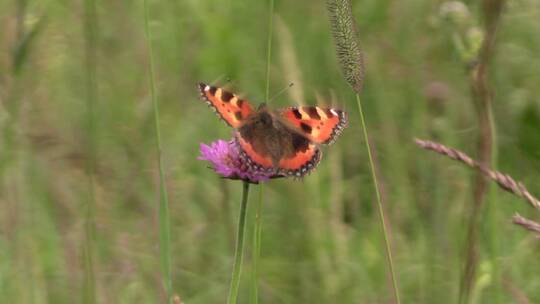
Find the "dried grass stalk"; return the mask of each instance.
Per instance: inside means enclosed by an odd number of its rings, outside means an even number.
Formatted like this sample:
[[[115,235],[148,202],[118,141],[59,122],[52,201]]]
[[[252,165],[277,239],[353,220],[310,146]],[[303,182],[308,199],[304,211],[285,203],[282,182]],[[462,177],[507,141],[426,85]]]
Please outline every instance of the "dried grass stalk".
[[[333,36],[337,54],[344,77],[358,95],[361,91],[364,77],[364,63],[363,54],[360,47],[359,36],[355,20],[352,11],[352,5],[350,0],[327,0],[327,7]]]
[[[426,140],[415,139],[415,143],[425,149],[433,151],[464,163],[470,167],[480,170],[483,174],[495,182],[504,190],[524,199],[526,201],[532,206],[538,210],[540,210],[540,200],[532,195],[522,183],[515,180],[510,176],[501,172],[492,170],[476,161],[464,153],[458,150],[442,145],[442,144]]]
[[[415,139],[415,143],[425,149],[430,150],[449,157],[465,164],[472,168],[477,169],[490,179],[494,181],[504,190],[524,199],[526,201],[532,206],[538,210],[540,210],[540,200],[532,195],[526,188],[523,183],[515,181],[511,176],[492,170],[476,161],[463,152],[443,145],[442,144],[426,140]],[[516,213],[513,217],[513,223],[519,225],[528,230],[536,233],[540,233],[540,223],[527,219]]]
[[[513,223],[521,226],[528,230],[533,232],[540,233],[540,223],[527,219],[516,213],[513,217]]]

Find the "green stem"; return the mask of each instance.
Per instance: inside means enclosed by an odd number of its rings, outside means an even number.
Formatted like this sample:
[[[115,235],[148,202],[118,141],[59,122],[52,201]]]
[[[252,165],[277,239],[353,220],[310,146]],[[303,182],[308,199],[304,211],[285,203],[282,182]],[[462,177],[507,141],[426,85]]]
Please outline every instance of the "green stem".
[[[504,0],[496,0],[492,1],[483,1],[482,10],[484,21],[484,36],[481,47],[476,55],[476,63],[470,73],[471,92],[476,108],[479,127],[478,150],[479,162],[485,165],[490,165],[496,171],[496,151],[495,124],[492,111],[493,91],[489,85],[488,72],[494,53],[497,32],[500,24],[505,2]],[[471,291],[479,293],[480,289],[475,288],[477,271],[480,254],[478,236],[483,221],[481,217],[484,201],[489,200],[487,215],[490,228],[496,228],[497,213],[496,208],[496,195],[484,176],[477,174],[474,187],[474,202],[471,213],[467,238],[465,267],[462,275],[460,293],[460,303],[471,303]],[[488,243],[491,247],[490,261],[493,265],[493,289],[496,295],[490,299],[492,303],[502,303],[501,282],[501,269],[497,259],[499,255],[499,244],[497,240],[498,233],[497,229],[490,229]]]
[[[366,147],[369,160],[372,177],[374,185],[378,207],[378,211],[380,219],[381,227],[383,233],[386,249],[386,253],[388,265],[391,275],[394,295],[395,299],[395,303],[400,304],[400,300],[398,288],[393,262],[392,254],[385,219],[384,213],[377,176],[371,152],[371,148],[369,140],[368,133],[361,103],[360,96],[356,93],[356,99],[360,116],[363,132],[364,139],[366,143]]]
[[[251,293],[252,297],[251,303],[258,304],[258,275],[259,271],[258,267],[259,265],[258,261],[260,256],[261,238],[262,230],[262,208],[263,192],[264,190],[262,182],[259,187],[258,200],[257,199],[255,218],[254,236],[253,247],[253,260],[252,265],[253,269],[252,276],[252,289]]]
[[[258,304],[258,269],[259,265],[258,261],[260,257],[261,238],[262,232],[262,204],[264,187],[262,182],[259,187],[259,191],[255,216],[254,238],[253,245],[253,261],[252,265],[253,269],[252,276],[252,289],[251,291],[252,299],[251,303]],[[271,54],[273,26],[274,4],[274,0],[269,0],[269,13],[268,28],[267,47],[266,70],[265,101],[266,103],[270,102],[269,98],[270,82],[270,76]]]
[[[488,197],[489,201],[488,210],[488,218],[490,230],[490,238],[489,238],[491,249],[491,263],[493,267],[494,278],[493,283],[493,288],[495,295],[494,303],[503,303],[502,280],[502,269],[500,263],[498,263],[498,259],[501,254],[501,243],[499,237],[499,230],[497,218],[499,218],[498,205],[498,193],[496,188],[490,183],[488,190]],[[492,137],[491,166],[492,170],[498,170],[498,152],[496,126],[493,117],[492,107],[490,106],[488,110],[489,112],[489,120]]]
[[[85,207],[85,223],[84,228],[85,232],[84,247],[83,249],[85,278],[84,281],[84,303],[89,304],[96,303],[96,288],[94,264],[95,221],[95,202],[94,179],[96,156],[95,113],[95,108],[97,100],[97,80],[96,76],[97,72],[97,52],[96,48],[97,32],[96,26],[97,14],[96,4],[94,0],[86,0],[84,10],[85,59],[86,69],[86,113],[87,119],[86,131],[88,138],[87,147],[88,155],[86,163],[87,189],[87,195]]]
[[[249,190],[249,183],[244,181],[243,183],[242,202],[241,200],[240,213],[238,223],[237,238],[235,251],[235,255],[233,268],[230,288],[227,303],[230,304],[236,304],[237,302],[239,285],[240,283],[241,269],[243,257],[244,238],[245,230],[245,226],[247,206]]]
[[[497,220],[499,218],[498,205],[498,198],[497,189],[489,183],[487,191],[487,197],[489,201],[487,213],[489,228],[490,226],[489,241],[491,249],[490,251],[491,255],[490,258],[493,269],[493,278],[492,289],[494,293],[493,303],[503,303],[503,296],[502,269],[500,264],[497,260],[501,253],[501,244],[499,240],[499,230]],[[491,142],[490,157],[491,163],[490,165],[492,170],[498,170],[498,152],[497,131],[493,113],[493,102],[492,98],[487,98],[488,101],[485,105],[486,116],[488,121],[488,125]],[[498,15],[493,30],[485,30],[491,32],[490,36],[492,40],[491,45],[494,43],[494,37],[499,21],[500,15]],[[488,58],[485,59],[487,63],[491,54],[487,54]],[[487,94],[492,94],[492,90],[491,92]]]
[[[274,0],[270,0],[269,26],[268,30],[267,45],[267,52],[266,73],[266,77],[265,98],[265,102],[269,102],[269,98],[270,76],[270,72],[271,54],[272,38],[273,22]]]
[[[171,302],[172,298],[171,260],[170,245],[170,226],[168,201],[168,197],[165,185],[165,180],[161,142],[161,135],[159,125],[159,106],[157,101],[155,85],[155,78],[151,32],[149,28],[149,12],[147,0],[144,0],[144,15],[145,13],[144,24],[149,55],[150,84],[155,126],[157,155],[159,170],[160,181],[159,185],[160,189],[159,216],[159,233],[160,255],[160,260],[164,284],[167,294],[167,302]]]

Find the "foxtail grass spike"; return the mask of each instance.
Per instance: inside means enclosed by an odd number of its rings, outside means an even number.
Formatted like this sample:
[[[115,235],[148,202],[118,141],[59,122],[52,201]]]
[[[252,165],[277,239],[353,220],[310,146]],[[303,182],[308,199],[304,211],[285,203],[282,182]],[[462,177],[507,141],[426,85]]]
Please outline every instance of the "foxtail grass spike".
[[[364,61],[362,52],[360,47],[359,36],[355,20],[352,11],[352,5],[350,0],[327,0],[327,7],[333,36],[336,48],[337,56],[341,66],[342,72],[346,80],[356,93],[360,93],[363,84],[364,74]]]

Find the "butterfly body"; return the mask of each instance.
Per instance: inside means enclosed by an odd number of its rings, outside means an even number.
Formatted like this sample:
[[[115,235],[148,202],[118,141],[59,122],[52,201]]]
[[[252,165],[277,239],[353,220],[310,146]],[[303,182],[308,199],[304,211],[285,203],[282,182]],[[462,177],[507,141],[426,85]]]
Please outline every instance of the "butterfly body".
[[[213,107],[220,117],[228,124],[235,129],[235,138],[242,155],[249,165],[261,170],[279,175],[301,177],[308,173],[315,168],[321,158],[322,153],[318,145],[331,144],[347,123],[345,112],[335,109],[312,106],[308,107],[293,107],[276,111],[271,110],[263,103],[255,111],[248,102],[233,94],[222,89],[200,83],[199,89],[204,100]]]
[[[250,116],[242,126],[237,129],[236,137],[250,143],[254,150],[259,152],[261,156],[270,159],[273,170],[278,171],[280,160],[294,157],[300,151],[304,151],[309,145],[309,140],[297,132],[294,127],[281,120],[277,113],[271,111],[265,106],[261,106],[254,114]]]

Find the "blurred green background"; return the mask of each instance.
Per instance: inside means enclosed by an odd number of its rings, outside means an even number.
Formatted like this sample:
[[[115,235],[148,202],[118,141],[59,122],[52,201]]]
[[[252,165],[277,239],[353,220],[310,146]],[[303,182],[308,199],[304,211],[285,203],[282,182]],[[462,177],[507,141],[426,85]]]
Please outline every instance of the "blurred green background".
[[[96,1],[96,18],[89,19],[96,36],[86,45],[84,0],[0,0],[0,303],[76,303],[83,302],[85,229],[89,191],[85,165],[95,155],[95,187],[93,260],[98,303],[159,303],[166,299],[160,272],[158,237],[159,178],[145,36],[143,1]],[[464,260],[467,220],[472,202],[473,172],[458,163],[415,147],[413,137],[434,139],[476,156],[477,122],[465,64],[455,44],[456,33],[475,33],[483,24],[478,3],[465,1],[467,11],[447,12],[442,1],[418,0],[353,0],[367,66],[365,86],[362,96],[377,164],[403,303],[456,303]],[[271,103],[275,108],[298,104],[334,103],[349,112],[350,125],[333,146],[324,150],[323,160],[315,173],[302,180],[274,180],[265,185],[259,293],[261,303],[390,303],[390,284],[371,178],[354,95],[339,71],[324,0],[276,1],[270,83],[273,94],[292,81],[295,85]],[[264,99],[269,7],[267,1],[209,0],[149,1],[149,6],[166,182],[170,205],[173,290],[187,303],[224,303],[228,292],[242,183],[221,179],[197,159],[199,144],[232,137],[230,129],[198,98],[197,81],[223,85],[231,78],[230,88],[257,104]],[[495,57],[490,67],[490,86],[494,88],[494,114],[497,132],[498,168],[524,182],[532,193],[540,194],[540,1],[517,0],[508,2],[498,32]],[[540,303],[540,245],[533,235],[510,223],[514,211],[538,220],[538,213],[517,198],[496,189],[481,211],[479,266],[471,299],[477,303]],[[248,211],[247,249],[244,263],[240,302],[248,304],[253,208]],[[88,129],[88,77],[97,70],[93,128]],[[256,204],[257,186],[252,186],[250,208]],[[87,50],[97,53],[95,60],[87,62]]]

